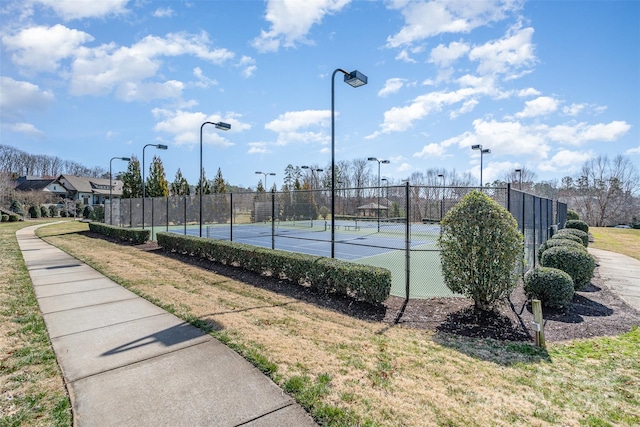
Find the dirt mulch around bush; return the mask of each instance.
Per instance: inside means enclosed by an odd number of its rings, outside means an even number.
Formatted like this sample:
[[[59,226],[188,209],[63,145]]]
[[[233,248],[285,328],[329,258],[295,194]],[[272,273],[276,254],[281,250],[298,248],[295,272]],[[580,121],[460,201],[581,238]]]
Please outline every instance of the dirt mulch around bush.
[[[520,284],[508,300],[494,313],[479,312],[474,309],[472,300],[464,298],[411,299],[405,306],[405,298],[389,297],[381,307],[357,302],[345,297],[319,294],[311,289],[282,280],[245,271],[239,268],[214,263],[187,256],[164,253],[154,241],[136,247],[146,251],[157,251],[166,255],[248,284],[292,297],[299,300],[349,315],[360,319],[404,326],[472,337],[514,341],[533,341],[532,329],[533,315]],[[595,277],[587,288],[575,294],[571,306],[563,310],[543,310],[545,337],[548,342],[555,342],[577,339],[621,334],[640,324],[640,312],[631,307],[605,286],[596,266]]]

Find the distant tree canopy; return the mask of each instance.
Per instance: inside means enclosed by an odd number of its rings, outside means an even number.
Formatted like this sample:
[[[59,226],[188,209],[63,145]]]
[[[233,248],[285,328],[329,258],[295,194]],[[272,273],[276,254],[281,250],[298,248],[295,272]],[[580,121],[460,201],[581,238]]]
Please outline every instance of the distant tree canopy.
[[[6,145],[0,144],[0,174],[8,174],[13,176],[14,178],[22,176],[35,176],[49,178],[55,178],[62,174],[100,178],[101,177],[108,177],[108,170],[102,167],[97,167],[89,168],[73,161],[63,160],[56,156],[30,154],[16,148]]]

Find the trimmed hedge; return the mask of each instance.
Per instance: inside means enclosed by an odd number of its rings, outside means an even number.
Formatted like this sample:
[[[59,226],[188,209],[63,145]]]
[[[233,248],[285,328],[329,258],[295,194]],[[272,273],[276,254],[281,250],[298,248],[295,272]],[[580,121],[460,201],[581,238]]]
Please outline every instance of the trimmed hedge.
[[[9,217],[9,222],[16,222],[20,221],[20,216],[17,214],[10,214]]]
[[[158,245],[167,251],[203,258],[224,264],[237,266],[259,274],[269,273],[273,276],[287,279],[297,284],[308,285],[323,293],[333,293],[347,296],[359,301],[363,301],[374,304],[380,304],[388,298],[391,287],[391,273],[388,269],[362,265],[330,258],[269,249],[233,242],[223,241],[191,236],[180,235],[173,233],[159,232],[157,236]]]
[[[566,219],[569,220],[579,220],[579,215],[575,210],[569,209],[567,211],[567,215]]]
[[[539,299],[546,306],[558,308],[566,307],[572,300],[574,293],[574,284],[570,275],[564,271],[555,268],[545,267],[537,267],[528,271],[524,277],[524,292],[528,299]]]
[[[543,253],[548,249],[552,247],[561,246],[565,246],[572,247],[577,249],[586,250],[586,248],[580,243],[567,239],[549,239],[542,243],[539,247],[537,253],[538,260],[541,261]]]
[[[560,239],[564,239],[568,240],[573,241],[582,245],[583,243],[581,238],[572,234],[566,233],[557,233],[552,236],[550,240]]]
[[[564,228],[571,228],[578,229],[587,233],[589,232],[589,227],[587,223],[583,221],[579,220],[566,220]]]
[[[584,247],[588,247],[589,241],[589,234],[583,231],[576,228],[566,228],[558,231],[557,234],[570,234],[579,237],[582,241],[582,243]]]
[[[585,250],[581,250],[564,246],[557,246],[548,249],[544,252],[541,259],[541,263],[543,267],[548,267],[557,268],[564,271],[570,275],[573,280],[575,290],[579,290],[587,286],[591,281],[595,267],[595,259]]]
[[[9,220],[9,215],[5,214],[2,214],[1,217],[1,222],[8,222]]]
[[[89,227],[90,231],[94,232],[123,241],[135,244],[142,244],[150,240],[150,230],[146,229],[145,230],[124,228],[100,223],[90,222]]]

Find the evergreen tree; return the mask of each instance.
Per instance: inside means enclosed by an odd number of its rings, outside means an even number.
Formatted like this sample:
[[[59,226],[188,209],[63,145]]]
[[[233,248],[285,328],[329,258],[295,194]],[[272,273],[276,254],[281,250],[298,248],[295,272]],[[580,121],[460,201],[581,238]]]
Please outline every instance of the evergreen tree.
[[[201,180],[202,178],[204,180],[202,186],[203,191],[203,195],[211,194],[211,188],[209,182],[206,178],[206,173],[203,167],[202,173],[202,177],[199,179],[195,189],[195,194],[198,195],[200,194],[200,186]]]
[[[123,191],[122,198],[137,198],[142,197],[142,181],[140,169],[140,163],[136,156],[132,155],[128,164],[127,172],[122,175],[123,187]]]
[[[230,216],[230,205],[227,200],[225,193],[226,193],[226,184],[221,172],[220,167],[213,182],[213,188],[214,200],[213,209],[214,221],[218,223],[226,223]]]
[[[161,158],[157,156],[154,156],[149,169],[149,176],[146,183],[145,194],[146,197],[167,197],[169,194],[168,181],[166,180],[165,173]]]
[[[179,196],[186,195],[190,195],[190,188],[188,182],[182,174],[180,169],[178,169],[173,183],[171,183],[170,189],[171,195]]]

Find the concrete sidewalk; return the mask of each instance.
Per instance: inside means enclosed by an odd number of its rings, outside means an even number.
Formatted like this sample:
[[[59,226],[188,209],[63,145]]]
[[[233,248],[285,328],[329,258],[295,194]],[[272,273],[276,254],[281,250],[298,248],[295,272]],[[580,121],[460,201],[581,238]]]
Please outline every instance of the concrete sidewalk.
[[[640,261],[625,255],[609,251],[592,248],[587,249],[597,260],[599,264],[598,269],[601,277],[607,286],[616,294],[628,304],[635,309],[640,310]]]
[[[38,225],[21,229],[15,234],[31,277],[40,308],[71,398],[75,426],[316,426],[310,416],[273,382],[240,356],[213,338],[122,287],[76,259],[36,237],[34,232]]]

